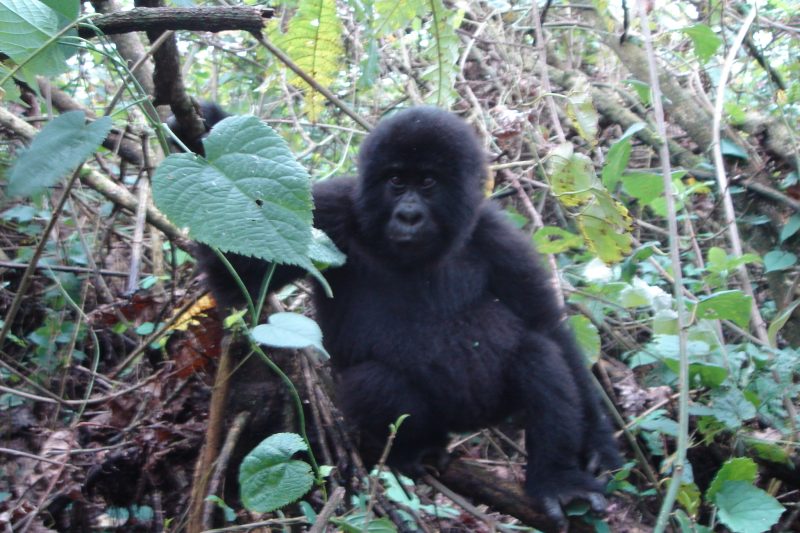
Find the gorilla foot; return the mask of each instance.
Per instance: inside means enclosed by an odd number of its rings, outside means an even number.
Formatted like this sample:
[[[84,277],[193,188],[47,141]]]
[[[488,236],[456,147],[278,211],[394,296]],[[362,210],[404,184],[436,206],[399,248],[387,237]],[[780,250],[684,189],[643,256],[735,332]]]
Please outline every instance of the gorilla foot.
[[[567,523],[565,508],[575,502],[584,502],[588,504],[592,514],[601,515],[605,513],[607,507],[607,503],[606,499],[602,493],[596,491],[583,489],[575,489],[561,492],[555,496],[548,496],[539,498],[543,512],[552,520],[561,526]]]

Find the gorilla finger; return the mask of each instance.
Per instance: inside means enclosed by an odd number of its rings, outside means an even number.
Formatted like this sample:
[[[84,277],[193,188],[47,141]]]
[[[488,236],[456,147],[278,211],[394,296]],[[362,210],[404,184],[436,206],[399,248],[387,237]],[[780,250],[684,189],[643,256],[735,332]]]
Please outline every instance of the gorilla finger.
[[[558,498],[554,497],[545,497],[541,499],[541,505],[544,512],[552,521],[556,522],[560,529],[564,528],[567,524],[567,520],[563,510],[562,505]]]

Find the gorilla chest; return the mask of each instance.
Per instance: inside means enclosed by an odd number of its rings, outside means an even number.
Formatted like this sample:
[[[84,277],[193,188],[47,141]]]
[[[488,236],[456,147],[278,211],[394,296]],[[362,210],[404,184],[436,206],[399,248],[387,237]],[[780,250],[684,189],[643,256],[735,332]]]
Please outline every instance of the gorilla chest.
[[[317,301],[318,318],[323,330],[325,344],[336,367],[345,368],[366,361],[378,361],[406,374],[418,371],[427,376],[436,375],[446,382],[452,380],[464,385],[465,371],[485,379],[490,376],[499,377],[518,344],[523,330],[520,320],[488,291],[488,274],[482,265],[455,265],[428,273],[370,273],[358,268],[342,268],[329,278],[336,297]]]

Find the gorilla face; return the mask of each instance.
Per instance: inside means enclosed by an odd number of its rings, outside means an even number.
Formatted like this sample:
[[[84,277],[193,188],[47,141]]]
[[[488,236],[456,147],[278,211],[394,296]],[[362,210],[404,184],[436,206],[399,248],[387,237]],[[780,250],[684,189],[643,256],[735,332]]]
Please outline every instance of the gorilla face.
[[[481,196],[481,187],[485,166],[481,148],[471,128],[457,117],[440,109],[423,107],[404,111],[382,121],[362,144],[359,160],[359,181],[356,199],[359,227],[370,247],[397,263],[404,265],[433,261],[460,244],[471,233]]]
[[[428,172],[419,172],[419,168],[408,172],[402,170],[395,172],[384,181],[384,204],[391,209],[384,227],[384,237],[389,248],[396,254],[404,257],[418,259],[429,255],[438,245],[447,232],[445,224],[437,219],[439,215],[434,208],[441,202],[440,198],[442,185],[439,179]]]

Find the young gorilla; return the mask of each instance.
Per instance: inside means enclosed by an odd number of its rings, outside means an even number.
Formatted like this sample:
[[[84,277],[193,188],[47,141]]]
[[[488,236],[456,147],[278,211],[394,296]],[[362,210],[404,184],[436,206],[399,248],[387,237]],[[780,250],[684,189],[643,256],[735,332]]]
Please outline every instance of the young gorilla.
[[[518,415],[524,423],[528,456],[526,489],[554,520],[565,519],[560,506],[574,499],[585,499],[597,510],[604,509],[603,487],[594,475],[619,463],[617,449],[581,354],[566,324],[547,272],[525,236],[509,224],[504,214],[481,194],[486,162],[473,130],[453,114],[423,106],[400,112],[382,121],[361,145],[358,177],[318,182],[314,188],[314,225],[326,232],[347,256],[346,265],[325,272],[335,297],[329,300],[320,289],[315,294],[316,317],[338,378],[337,399],[348,420],[359,429],[364,449],[379,450],[385,442],[390,424],[403,414],[410,414],[400,429],[388,460],[389,464],[412,474],[419,473],[422,457],[447,445],[449,432],[473,431]],[[201,260],[216,298],[224,306],[241,304],[242,298],[223,265],[207,249]],[[231,255],[232,262],[254,295],[263,279],[265,262]],[[275,287],[300,274],[291,268],[278,271]]]

